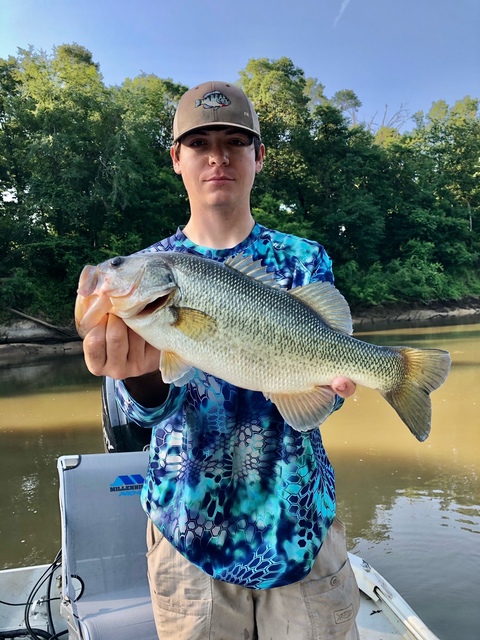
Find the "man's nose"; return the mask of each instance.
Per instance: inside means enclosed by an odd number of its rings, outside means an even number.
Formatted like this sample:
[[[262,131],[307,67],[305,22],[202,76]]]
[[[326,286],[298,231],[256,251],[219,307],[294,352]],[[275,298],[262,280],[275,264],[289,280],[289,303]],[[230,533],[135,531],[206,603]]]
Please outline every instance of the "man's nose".
[[[224,164],[228,166],[229,162],[228,150],[222,145],[217,145],[211,149],[209,157],[209,161],[211,165],[220,165]]]

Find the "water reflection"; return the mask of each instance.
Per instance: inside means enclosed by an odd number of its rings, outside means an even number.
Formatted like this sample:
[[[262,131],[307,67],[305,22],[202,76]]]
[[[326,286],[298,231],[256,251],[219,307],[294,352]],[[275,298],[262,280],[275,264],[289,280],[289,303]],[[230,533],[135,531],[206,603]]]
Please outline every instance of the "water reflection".
[[[0,495],[0,568],[30,565],[52,561],[60,546],[60,525],[56,463],[58,456],[66,454],[98,452],[103,450],[100,422],[101,410],[99,390],[100,382],[89,374],[80,356],[65,356],[49,361],[44,360],[24,366],[0,368],[0,467],[2,471],[2,491]]]
[[[451,640],[477,638],[480,619],[478,608],[480,588],[478,569],[480,565],[479,540],[476,534],[480,533],[480,515],[478,507],[469,508],[468,526],[465,526],[464,508],[441,493],[437,495],[409,496],[399,494],[390,508],[378,505],[375,516],[379,527],[383,528],[387,535],[382,539],[360,538],[356,540],[355,551],[366,558],[382,572],[420,613],[425,621],[440,638]]]
[[[480,618],[478,603],[480,596],[480,431],[478,418],[480,377],[480,326],[467,327],[437,328],[421,331],[416,330],[392,331],[362,336],[366,340],[379,344],[392,345],[405,344],[448,349],[452,356],[452,370],[445,384],[432,395],[432,432],[426,443],[417,442],[387,402],[372,390],[361,388],[328,423],[323,430],[325,445],[336,471],[339,515],[347,524],[351,548],[372,563],[404,595],[441,639],[479,638]]]
[[[474,639],[480,636],[480,614],[478,603],[480,596],[480,422],[479,418],[480,358],[480,329],[478,325],[387,331],[357,336],[377,344],[396,345],[403,344],[447,349],[452,354],[453,366],[446,383],[432,395],[433,418],[431,435],[425,443],[419,443],[384,399],[376,392],[362,387],[322,428],[325,445],[336,471],[339,515],[347,524],[350,548],[364,557],[393,583],[442,640]],[[27,565],[52,560],[60,545],[56,460],[59,455],[102,451],[99,381],[88,374],[81,358],[71,356],[37,364],[0,370],[0,464],[4,474],[0,499],[0,567]]]
[[[97,387],[98,383],[88,371],[84,363],[83,356],[63,356],[50,359],[44,359],[21,366],[14,366],[0,367],[0,397],[9,397],[23,395],[31,395],[34,391],[44,392],[53,389],[56,393],[70,391],[76,388],[81,390],[86,386]]]

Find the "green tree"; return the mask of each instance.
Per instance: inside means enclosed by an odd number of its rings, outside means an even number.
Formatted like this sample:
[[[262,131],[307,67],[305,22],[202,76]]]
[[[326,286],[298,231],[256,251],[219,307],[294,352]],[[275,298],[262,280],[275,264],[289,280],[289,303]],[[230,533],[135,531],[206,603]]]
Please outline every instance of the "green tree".
[[[256,204],[255,195],[270,191],[285,206],[296,213],[299,220],[308,214],[308,178],[310,171],[307,158],[310,139],[311,119],[309,107],[312,93],[317,94],[317,89],[305,77],[304,72],[293,64],[287,57],[275,61],[264,59],[250,60],[244,71],[240,72],[241,86],[253,101],[261,122],[262,137],[267,149],[266,161],[254,192],[254,204]]]
[[[180,184],[169,167],[170,124],[175,102],[186,87],[152,77],[143,77],[125,82],[123,87],[106,87],[90,52],[75,44],[57,47],[52,56],[32,50],[19,50],[18,57],[0,63],[1,92],[0,97],[0,190],[4,195],[0,207],[1,243],[4,253],[0,261],[1,297],[5,303],[58,318],[68,315],[63,309],[64,300],[72,301],[80,268],[87,262],[97,261],[116,252],[132,252],[171,230],[186,207],[182,201]]]
[[[315,108],[313,129],[314,145],[310,162],[315,165],[317,179],[315,189],[316,201],[312,211],[312,218],[318,236],[322,238],[338,265],[354,261],[364,269],[373,264],[381,257],[385,231],[385,212],[390,195],[388,182],[389,168],[384,151],[374,144],[373,136],[361,126],[350,127],[339,109],[329,104]]]
[[[253,59],[240,74],[240,82],[259,112],[263,140],[267,147],[266,161],[253,190],[252,204],[255,217],[263,224],[317,240],[325,245],[333,260],[338,285],[352,305],[439,300],[480,294],[480,124],[477,100],[467,97],[450,107],[443,101],[435,102],[429,112],[414,115],[415,128],[406,134],[399,133],[407,115],[402,109],[390,118],[386,110],[381,125],[356,123],[360,99],[350,90],[339,91],[329,101],[322,85],[285,57],[277,60]],[[77,279],[82,266],[116,254],[131,253],[173,232],[188,217],[188,204],[181,180],[172,172],[169,154],[172,118],[177,101],[187,87],[145,73],[114,87],[105,86],[99,67],[88,50],[76,43],[58,46],[51,55],[28,48],[0,63],[0,303],[62,322],[71,317]]]
[[[422,118],[417,113],[417,127],[414,132],[403,139],[403,146],[409,148],[414,160],[415,168],[413,176],[420,206],[414,207],[408,219],[409,237],[420,237],[435,244],[436,250],[435,257],[449,273],[460,275],[466,270],[478,269],[479,249],[479,239],[478,218],[480,205],[478,179],[480,164],[480,119],[478,113],[478,101],[466,97],[451,108],[443,101],[435,102],[427,116]]]
[[[353,90],[338,90],[333,96],[330,102],[341,111],[347,113],[350,118],[353,125],[357,125],[357,112],[363,104]]]

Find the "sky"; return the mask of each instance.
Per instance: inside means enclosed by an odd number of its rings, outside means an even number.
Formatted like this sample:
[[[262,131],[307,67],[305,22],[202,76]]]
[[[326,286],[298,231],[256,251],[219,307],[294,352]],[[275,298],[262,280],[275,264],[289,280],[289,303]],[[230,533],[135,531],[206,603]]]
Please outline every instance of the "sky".
[[[119,84],[142,73],[153,74],[189,86],[213,79],[235,82],[250,59],[288,57],[309,76],[324,84],[327,98],[342,89],[352,89],[363,104],[358,113],[360,120],[380,123],[386,111],[389,117],[402,108],[412,115],[419,110],[427,112],[435,100],[444,99],[450,106],[467,95],[480,99],[480,0],[120,0],[0,0],[0,57],[16,56],[18,48],[32,47],[51,53],[56,45],[76,42],[91,51],[107,85]]]

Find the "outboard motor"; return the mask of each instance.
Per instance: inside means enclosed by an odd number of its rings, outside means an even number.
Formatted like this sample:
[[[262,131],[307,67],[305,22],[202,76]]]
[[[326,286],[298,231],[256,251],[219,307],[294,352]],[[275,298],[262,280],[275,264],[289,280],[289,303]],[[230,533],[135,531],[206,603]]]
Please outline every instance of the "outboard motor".
[[[114,390],[114,380],[108,377],[104,377],[102,385],[102,425],[105,449],[107,453],[138,451],[144,450],[149,447],[152,430],[148,428],[141,427],[134,423],[128,421],[126,416],[116,402]]]

